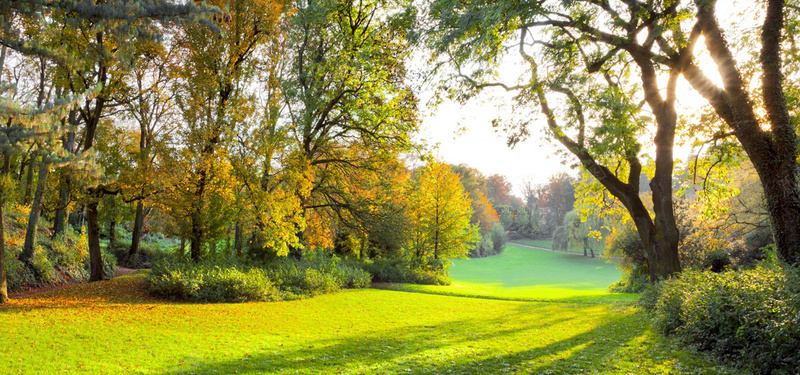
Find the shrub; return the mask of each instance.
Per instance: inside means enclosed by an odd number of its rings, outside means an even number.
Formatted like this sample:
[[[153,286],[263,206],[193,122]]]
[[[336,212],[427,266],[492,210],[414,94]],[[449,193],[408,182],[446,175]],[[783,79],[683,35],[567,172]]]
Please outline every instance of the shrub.
[[[790,373],[800,367],[800,276],[796,269],[769,260],[761,263],[754,269],[741,271],[727,271],[720,273],[693,271],[687,271],[675,278],[663,282],[654,309],[654,326],[664,334],[676,334],[702,350],[711,351],[725,361],[729,361],[757,373]]]
[[[294,295],[301,296],[305,295],[312,296],[336,291],[343,288],[363,288],[369,286],[371,278],[369,273],[352,265],[344,264],[336,257],[329,257],[315,253],[310,253],[304,259],[300,260],[290,257],[277,258],[264,265],[270,277],[280,289]]]
[[[79,236],[69,229],[68,232],[59,236],[51,242],[50,251],[50,256],[57,268],[65,275],[74,281],[83,281],[87,280],[89,275],[87,264],[88,252],[81,243]]]
[[[6,252],[6,257],[7,285],[9,292],[17,292],[22,291],[25,286],[29,286],[36,285],[36,278],[31,269],[22,262],[11,252]]]
[[[117,259],[114,255],[109,252],[105,250],[101,250],[101,257],[103,268],[103,275],[107,278],[113,278],[116,272],[117,268]]]
[[[242,259],[203,263],[195,263],[191,261],[177,261],[159,260],[154,263],[147,280],[151,292],[158,296],[181,300],[204,302],[233,302],[278,300],[303,298],[337,291],[344,288],[360,288],[369,287],[371,275],[362,269],[341,263],[337,257],[311,256],[303,260],[291,258],[281,258],[265,264],[254,264]]]
[[[199,302],[233,302],[281,300],[277,288],[271,283],[265,271],[255,268],[245,269],[241,266],[231,264],[222,266],[187,262],[170,262],[165,261],[154,264],[147,278],[148,288],[155,295],[172,299]]]
[[[39,285],[53,285],[62,281],[64,281],[57,272],[53,264],[48,257],[46,251],[40,246],[36,246],[33,256],[30,261],[33,272]]]
[[[436,285],[449,285],[451,281],[447,276],[444,268],[438,271],[426,268],[401,259],[378,258],[371,261],[362,263],[361,267],[372,275],[372,280],[376,282],[410,283]]]
[[[508,236],[506,232],[504,227],[498,222],[492,228],[489,234],[491,238],[493,253],[496,254],[500,254],[504,249],[508,240]]]

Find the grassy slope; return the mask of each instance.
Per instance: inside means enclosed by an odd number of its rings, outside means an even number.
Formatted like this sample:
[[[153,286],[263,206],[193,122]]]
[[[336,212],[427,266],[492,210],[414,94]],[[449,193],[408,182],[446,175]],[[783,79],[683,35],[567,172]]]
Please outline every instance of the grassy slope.
[[[540,247],[550,249],[552,249],[553,245],[552,239],[531,239],[523,238],[512,241],[515,242],[532,246]],[[605,246],[604,242],[593,239],[590,239],[589,246],[594,250],[596,254],[602,254],[605,250]],[[566,251],[583,254],[583,248],[571,248]]]
[[[519,300],[603,301],[632,301],[636,295],[622,294],[612,294],[607,292],[608,286],[620,279],[621,275],[614,264],[602,259],[585,257],[561,253],[543,251],[512,245],[508,245],[502,254],[485,258],[465,260],[456,260],[449,271],[454,282],[451,286],[438,286],[404,285],[396,288],[407,290],[443,294],[494,297]]]
[[[175,304],[154,300],[145,294],[142,274],[99,283],[77,285],[27,299],[15,300],[0,308],[0,373],[141,373],[145,374],[276,373],[539,373],[543,374],[602,373],[720,373],[701,357],[676,350],[674,345],[654,336],[642,314],[626,304],[579,305],[556,303],[532,303],[453,297],[379,290],[355,290],[293,302],[232,304]]]

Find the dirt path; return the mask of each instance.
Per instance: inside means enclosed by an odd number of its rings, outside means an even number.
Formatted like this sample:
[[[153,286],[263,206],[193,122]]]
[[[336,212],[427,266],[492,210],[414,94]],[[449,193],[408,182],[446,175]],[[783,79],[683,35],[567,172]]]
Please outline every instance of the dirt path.
[[[15,299],[24,298],[44,293],[62,288],[71,285],[79,283],[71,280],[69,280],[66,282],[61,284],[28,289],[23,291],[9,294],[9,298]],[[118,277],[127,275],[138,270],[134,269],[126,268],[122,267],[118,267],[116,271],[114,277]]]

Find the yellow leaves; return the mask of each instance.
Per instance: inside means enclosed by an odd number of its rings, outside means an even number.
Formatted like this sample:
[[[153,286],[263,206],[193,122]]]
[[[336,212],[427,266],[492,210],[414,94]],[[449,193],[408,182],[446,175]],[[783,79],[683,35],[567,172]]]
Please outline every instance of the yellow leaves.
[[[452,172],[449,165],[440,162],[432,161],[417,175],[416,184],[410,191],[409,206],[414,227],[411,247],[420,252],[435,252],[434,256],[446,258],[466,256],[468,250],[466,245],[476,239],[477,231],[469,225],[472,214],[471,201],[464,190],[458,175]]]

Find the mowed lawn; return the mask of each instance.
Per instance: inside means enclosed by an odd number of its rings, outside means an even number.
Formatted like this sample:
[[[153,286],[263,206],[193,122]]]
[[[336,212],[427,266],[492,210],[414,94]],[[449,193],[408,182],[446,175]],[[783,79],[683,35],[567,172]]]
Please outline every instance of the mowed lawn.
[[[608,286],[619,280],[621,275],[615,265],[608,260],[555,252],[544,251],[508,244],[502,254],[485,258],[456,260],[449,270],[453,283],[449,286],[432,286],[412,285],[392,286],[396,289],[443,294],[500,298],[520,300],[573,301],[633,301],[637,295],[608,293]]]
[[[372,374],[706,374],[730,373],[707,359],[651,332],[647,317],[630,302],[587,303],[583,302],[531,302],[491,299],[491,293],[536,296],[575,291],[576,296],[602,292],[604,284],[613,281],[613,266],[579,257],[569,258],[512,247],[502,256],[459,262],[453,267],[454,287],[466,291],[466,278],[485,298],[474,298],[374,289],[345,291],[304,300],[272,303],[212,304],[173,303],[152,298],[147,294],[143,272],[98,283],[75,285],[0,305],[0,374],[44,374],[67,373],[106,374],[289,374],[301,373]],[[544,286],[528,283],[548,281]],[[573,277],[562,275],[570,269]],[[537,267],[529,261],[542,262]]]

